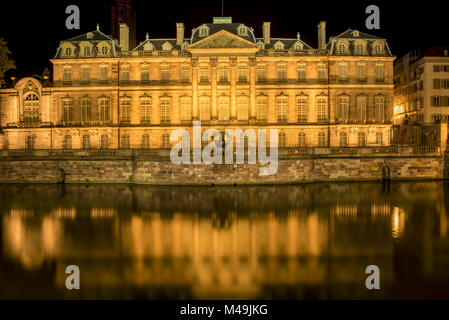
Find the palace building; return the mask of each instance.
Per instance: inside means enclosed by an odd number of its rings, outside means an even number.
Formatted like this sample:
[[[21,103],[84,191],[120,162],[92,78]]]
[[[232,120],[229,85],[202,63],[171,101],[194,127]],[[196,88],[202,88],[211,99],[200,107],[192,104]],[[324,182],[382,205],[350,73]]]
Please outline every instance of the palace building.
[[[0,90],[1,125],[0,149],[168,149],[177,142],[170,142],[170,132],[181,127],[192,131],[192,121],[200,119],[203,130],[214,128],[222,131],[229,128],[278,129],[279,146],[289,148],[324,147],[387,146],[391,143],[393,111],[393,58],[386,40],[351,29],[327,40],[325,21],[318,24],[318,49],[313,48],[302,40],[299,33],[293,38],[271,38],[270,22],[263,22],[262,37],[257,37],[253,28],[226,17],[218,17],[193,29],[191,36],[186,38],[183,23],[176,23],[176,38],[154,39],[147,34],[146,39],[135,47],[131,46],[129,26],[125,23],[119,23],[119,40],[100,32],[100,28],[82,35],[61,41],[54,59],[52,80],[41,81],[31,77],[20,79],[13,87]]]

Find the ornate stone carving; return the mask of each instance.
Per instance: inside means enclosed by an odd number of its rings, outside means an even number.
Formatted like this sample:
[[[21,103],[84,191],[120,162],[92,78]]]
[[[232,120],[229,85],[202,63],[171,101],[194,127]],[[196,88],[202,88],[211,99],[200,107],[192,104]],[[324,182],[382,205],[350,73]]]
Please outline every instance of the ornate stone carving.
[[[197,67],[198,65],[198,58],[192,58],[191,61],[191,66],[193,67]]]
[[[235,67],[237,62],[237,58],[235,57],[230,57],[230,63],[231,67]]]
[[[207,40],[196,45],[192,46],[192,48],[197,48],[201,49],[208,48],[251,48],[255,47],[255,46],[232,35],[228,33],[221,33],[220,35],[214,36]]]
[[[254,67],[256,64],[256,58],[254,57],[250,57],[249,60],[249,65],[250,67]]]
[[[210,59],[210,63],[211,67],[216,67],[217,65],[218,58],[216,57],[211,57]]]

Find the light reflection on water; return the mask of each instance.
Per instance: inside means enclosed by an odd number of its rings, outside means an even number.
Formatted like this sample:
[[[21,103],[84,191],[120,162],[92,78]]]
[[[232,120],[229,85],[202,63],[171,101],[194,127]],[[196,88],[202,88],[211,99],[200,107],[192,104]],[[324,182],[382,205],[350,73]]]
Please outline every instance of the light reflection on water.
[[[256,298],[320,299],[449,298],[449,248],[447,214],[449,184],[440,182],[420,182],[416,183],[342,183],[293,186],[175,188],[138,186],[58,186],[52,185],[0,186],[0,298],[122,299],[185,298],[251,299]],[[65,267],[71,264],[79,266],[81,273],[81,290],[76,292],[65,290]],[[378,265],[381,272],[381,290],[374,292],[365,289],[365,268],[372,264]]]

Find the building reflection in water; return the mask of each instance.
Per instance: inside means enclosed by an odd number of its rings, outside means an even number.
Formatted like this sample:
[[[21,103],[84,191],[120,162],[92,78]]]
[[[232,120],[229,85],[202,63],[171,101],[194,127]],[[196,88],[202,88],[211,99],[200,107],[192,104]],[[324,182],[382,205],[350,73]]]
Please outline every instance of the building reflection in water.
[[[317,298],[377,298],[421,296],[420,285],[430,290],[428,294],[447,297],[448,293],[437,288],[449,284],[447,250],[447,216],[444,192],[448,191],[440,183],[396,184],[385,194],[381,185],[366,183],[362,184],[322,184],[303,186],[236,188],[165,188],[109,186],[88,187],[70,186],[61,194],[49,187],[42,189],[35,187],[28,192],[38,192],[40,196],[1,188],[2,214],[1,272],[18,275],[7,280],[12,286],[24,276],[31,277],[46,273],[53,289],[49,297],[66,298]],[[81,271],[81,290],[78,296],[64,289],[65,267],[70,264],[77,264]],[[365,269],[370,263],[380,266],[382,290],[376,294],[364,289]],[[404,283],[404,278],[415,282],[416,292],[406,292],[397,285]],[[413,275],[404,272],[409,262],[420,266]],[[1,297],[9,297],[5,290]]]

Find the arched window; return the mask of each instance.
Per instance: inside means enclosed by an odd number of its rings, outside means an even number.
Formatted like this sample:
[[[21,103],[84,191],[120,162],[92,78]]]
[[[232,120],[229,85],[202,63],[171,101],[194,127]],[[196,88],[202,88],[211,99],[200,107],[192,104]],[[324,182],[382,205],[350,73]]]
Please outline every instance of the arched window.
[[[40,121],[39,104],[39,99],[38,95],[34,93],[30,93],[24,97],[23,112],[23,122],[28,123],[39,123]]]
[[[199,29],[199,35],[202,37],[208,36],[209,32],[209,30],[207,26],[201,26]]]
[[[29,149],[34,149],[35,145],[35,136],[33,135],[28,135],[26,139],[26,148]]]
[[[338,101],[337,118],[339,122],[347,122],[348,120],[348,113],[349,97],[347,96],[340,96],[339,98],[338,96]]]
[[[338,49],[339,47],[339,52],[341,53],[345,53],[346,51],[346,45],[342,43],[340,43]]]
[[[162,148],[166,149],[170,148],[170,144],[169,135],[167,134],[163,134],[162,139]]]
[[[84,46],[84,56],[90,56],[91,52],[90,54],[91,51],[89,46]]]
[[[299,147],[303,148],[307,146],[306,140],[306,136],[304,132],[300,132],[298,136],[298,143]]]
[[[124,134],[123,136],[122,134],[121,144],[121,148],[124,149],[129,149],[130,147],[130,136],[128,134]]]
[[[63,99],[62,111],[62,120],[64,123],[71,122],[74,120],[74,106],[73,99],[69,98],[70,99]]]
[[[100,148],[103,149],[107,149],[109,147],[108,140],[108,136],[107,134],[103,134],[101,135]]]
[[[150,145],[149,140],[149,136],[148,134],[144,134],[142,137],[141,148],[144,149],[149,149]]]
[[[340,147],[346,147],[348,145],[348,141],[347,134],[346,132],[340,132]]]
[[[364,123],[366,122],[367,104],[367,100],[366,96],[362,95],[357,97],[357,102],[356,100],[357,106],[357,122],[360,123]]]
[[[266,122],[267,120],[267,96],[262,95],[257,97],[257,120],[261,122]]]
[[[67,56],[71,56],[72,51],[70,47],[66,47],[68,48],[65,48],[65,55]]]
[[[358,43],[356,46],[356,54],[361,55],[364,53],[364,45],[362,43]]]
[[[287,116],[287,99],[288,97],[284,95],[281,95],[276,98],[276,99],[278,122],[287,122],[288,117]]]
[[[385,101],[384,96],[376,96],[374,99],[374,105],[375,121],[379,123],[380,123],[384,122],[385,118],[384,110],[385,106]]]
[[[284,132],[280,132],[279,135],[279,142],[278,144],[279,148],[285,148],[286,146],[286,134]]]
[[[241,36],[247,36],[247,28],[245,26],[241,25],[238,28],[238,35]]]
[[[308,105],[307,97],[305,96],[300,96],[298,97],[297,98],[297,116],[298,122],[305,123],[303,122],[307,122],[307,103]]]
[[[324,132],[320,132],[318,135],[318,147],[326,147],[327,143],[326,142],[326,137]]]
[[[71,135],[65,135],[63,139],[62,148],[65,149],[71,149],[72,147],[72,139]]]
[[[375,53],[376,54],[378,55],[382,53],[382,46],[380,44],[376,44],[374,49]]]
[[[327,98],[325,97],[317,97],[317,103],[316,101],[317,107],[317,121],[319,122],[323,122],[327,121]]]
[[[85,149],[90,149],[90,136],[88,134],[84,134],[86,135],[83,135],[82,144],[82,148]]]
[[[360,147],[364,147],[366,143],[366,136],[364,132],[359,132],[358,135],[358,146]]]
[[[221,121],[228,121],[230,117],[229,98],[228,96],[220,96],[218,99],[218,120]]]
[[[106,46],[102,46],[101,49],[101,54],[103,55],[107,55],[108,51],[108,48]]]

